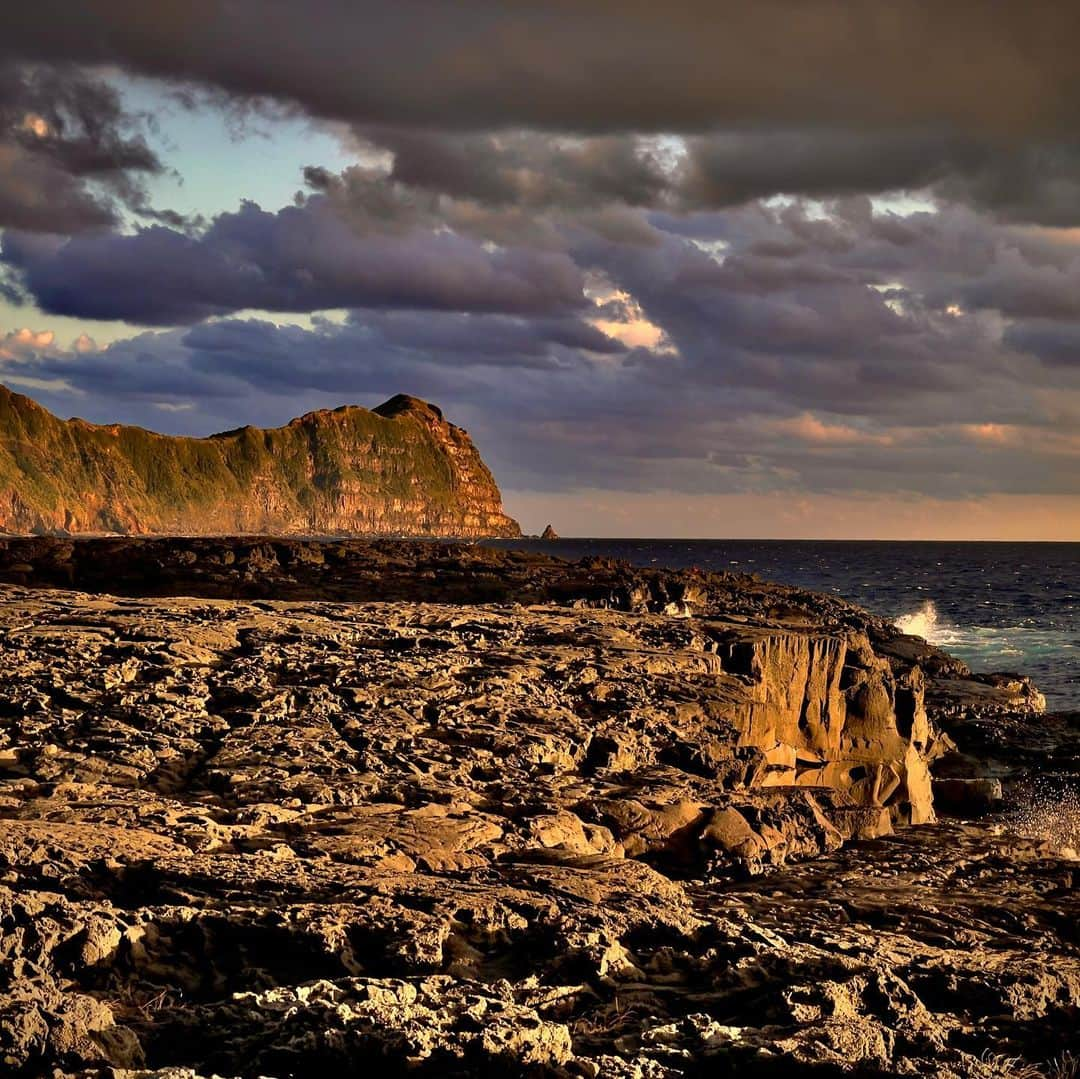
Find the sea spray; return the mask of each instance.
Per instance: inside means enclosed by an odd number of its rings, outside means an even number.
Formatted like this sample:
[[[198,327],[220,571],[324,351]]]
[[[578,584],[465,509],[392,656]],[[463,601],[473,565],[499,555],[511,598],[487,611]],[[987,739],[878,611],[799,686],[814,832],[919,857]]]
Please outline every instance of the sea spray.
[[[903,615],[896,619],[895,624],[903,633],[921,637],[931,643],[935,643],[935,637],[939,624],[939,617],[937,609],[932,600],[926,600],[917,611]]]
[[[1073,658],[1080,643],[1080,637],[1050,622],[1030,617],[1022,621],[993,625],[956,621],[940,611],[934,600],[926,598],[917,609],[909,610],[895,618],[894,625],[904,633],[920,637],[967,664],[976,672],[1015,672],[1028,675],[1045,695],[1047,706],[1055,710],[1080,709],[1080,692],[1072,687],[1080,684]]]
[[[1075,786],[1062,784],[1043,777],[1037,777],[1017,786],[1012,797],[1015,806],[1008,815],[1007,826],[1016,834],[1042,841],[1053,855],[1064,858],[1080,859],[1080,791]]]

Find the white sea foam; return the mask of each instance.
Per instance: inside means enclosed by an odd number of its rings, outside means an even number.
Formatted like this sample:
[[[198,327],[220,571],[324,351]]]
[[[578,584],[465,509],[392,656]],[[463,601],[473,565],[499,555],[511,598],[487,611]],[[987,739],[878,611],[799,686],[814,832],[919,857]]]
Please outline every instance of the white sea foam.
[[[903,615],[896,619],[895,624],[903,633],[922,637],[931,643],[937,643],[937,635],[939,627],[939,615],[933,600],[926,600],[917,611]]]
[[[896,618],[894,624],[904,633],[919,636],[972,664],[978,670],[1020,669],[1028,673],[1047,656],[1060,656],[1075,651],[1080,641],[1073,639],[1068,631],[1051,626],[1025,625],[992,626],[976,625],[960,626],[951,622],[939,612],[933,600],[925,600],[919,608]]]

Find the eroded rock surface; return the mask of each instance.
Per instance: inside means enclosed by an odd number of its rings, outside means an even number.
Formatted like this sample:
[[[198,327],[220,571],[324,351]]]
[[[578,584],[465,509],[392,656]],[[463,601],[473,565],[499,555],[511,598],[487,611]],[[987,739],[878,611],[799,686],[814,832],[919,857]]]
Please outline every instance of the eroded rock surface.
[[[814,617],[788,594],[728,579],[612,578],[600,565],[581,607],[115,598],[5,586],[0,615],[0,1060],[10,1074],[320,1076],[371,1067],[383,1074],[678,1076],[741,1073],[993,1075],[987,1051],[1043,1062],[1071,1048],[1080,993],[1073,865],[1049,847],[959,825],[893,830],[932,817],[927,765],[941,746],[923,706],[922,668],[879,656],[867,626],[841,604]]]

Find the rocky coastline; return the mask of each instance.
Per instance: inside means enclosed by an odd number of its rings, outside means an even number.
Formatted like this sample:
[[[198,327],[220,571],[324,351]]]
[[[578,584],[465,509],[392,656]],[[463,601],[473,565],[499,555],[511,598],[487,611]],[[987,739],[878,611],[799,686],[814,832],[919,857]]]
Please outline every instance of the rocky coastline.
[[[606,558],[569,563],[541,554],[437,543],[244,537],[66,539],[0,538],[0,1062],[12,1076],[315,1077],[373,1067],[377,1074],[664,1077],[736,1074],[1065,1076],[1080,1045],[1077,856],[1045,831],[1026,833],[999,814],[1001,763],[1015,750],[1038,769],[1043,700],[1024,677],[983,675],[845,601],[733,574],[638,569]]]

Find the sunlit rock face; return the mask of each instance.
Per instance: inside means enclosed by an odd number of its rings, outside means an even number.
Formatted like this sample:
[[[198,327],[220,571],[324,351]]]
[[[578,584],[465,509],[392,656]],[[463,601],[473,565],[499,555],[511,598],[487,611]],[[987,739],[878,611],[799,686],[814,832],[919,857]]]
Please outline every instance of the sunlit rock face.
[[[836,848],[846,839],[887,834],[896,825],[934,820],[928,765],[941,746],[924,708],[924,680],[919,666],[890,662],[874,650],[871,617],[818,596],[796,607],[784,588],[733,576],[647,571],[604,560],[569,563],[534,554],[464,546],[394,542],[192,538],[78,540],[30,537],[0,540],[0,581],[42,585],[60,584],[112,593],[409,603],[372,609],[367,621],[386,616],[412,633],[392,671],[379,666],[380,677],[392,675],[413,685],[409,714],[446,716],[452,699],[470,702],[457,723],[472,724],[479,708],[497,728],[499,770],[488,777],[502,788],[518,754],[525,763],[513,783],[519,794],[539,782],[538,798],[560,815],[553,844],[599,828],[625,856],[659,858],[696,871],[723,864],[755,872],[790,858]],[[425,690],[428,668],[449,671],[450,657],[459,653],[470,686],[449,688],[444,678]],[[483,786],[478,745],[467,738],[462,788]],[[547,787],[552,776],[574,777],[567,802]],[[471,606],[463,633],[441,603]],[[328,646],[342,647],[337,621],[319,624]],[[445,641],[433,628],[450,617]],[[198,616],[181,621],[199,633]]]
[[[1058,811],[1027,840],[964,825],[894,828],[933,817],[926,764],[948,743],[926,717],[921,657],[938,680],[971,672],[844,601],[736,575],[642,569],[602,558],[574,563],[481,545],[350,539],[17,537],[0,539],[0,906],[8,964],[35,975],[0,980],[0,1056],[14,1075],[347,1075],[377,1059],[385,1074],[595,1076],[789,1075],[827,1063],[831,1073],[987,1076],[986,1051],[1048,1056],[1074,1044],[1080,961],[1060,930],[1079,914]]]
[[[896,672],[873,649],[865,633],[823,634],[820,629],[799,627],[760,627],[710,625],[723,670],[748,679],[750,700],[735,712],[740,744],[756,746],[766,752],[770,767],[764,783],[840,789],[858,805],[886,807],[894,822],[925,823],[934,820],[928,761],[937,750],[937,739],[924,708],[924,680],[918,666]]]
[[[503,512],[499,489],[466,432],[445,420],[437,407],[401,394],[373,411],[351,406],[309,413],[276,430],[245,427],[203,439],[163,436],[140,428],[60,420],[28,398],[0,388],[0,528],[12,532],[114,532],[130,534],[315,533],[474,537],[519,535],[518,524]]]

